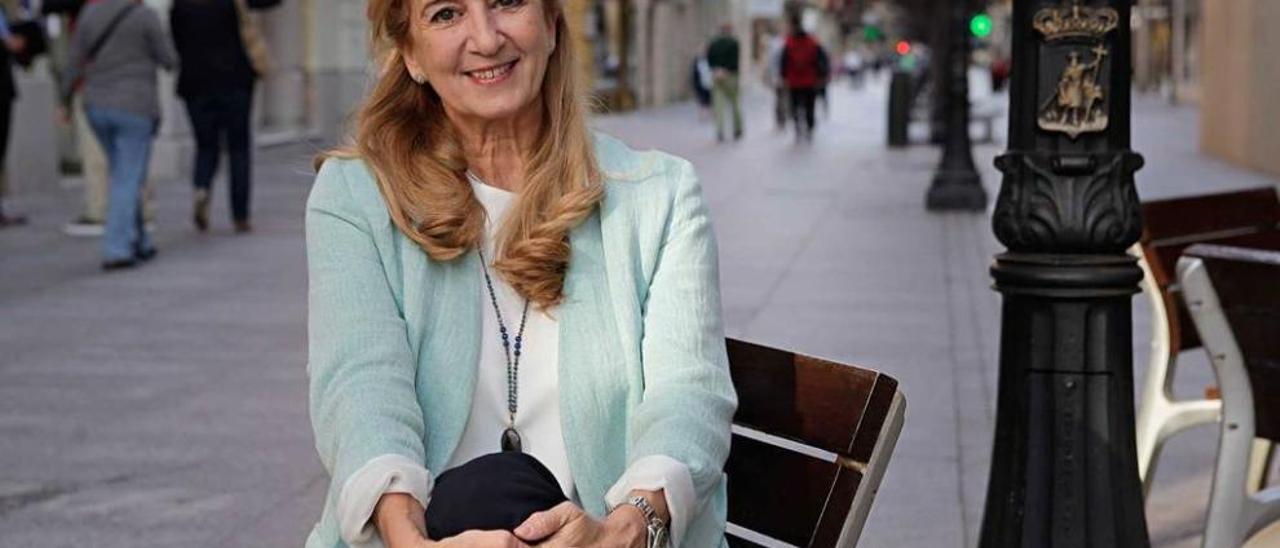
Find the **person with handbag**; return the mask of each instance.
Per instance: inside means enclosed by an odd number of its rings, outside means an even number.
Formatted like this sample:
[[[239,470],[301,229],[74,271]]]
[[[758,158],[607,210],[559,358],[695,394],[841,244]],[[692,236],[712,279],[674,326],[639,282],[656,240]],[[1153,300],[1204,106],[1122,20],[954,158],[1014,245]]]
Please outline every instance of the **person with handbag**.
[[[12,70],[12,56],[21,53],[26,45],[23,37],[11,32],[5,7],[0,3],[0,229],[25,224],[26,220],[24,216],[8,214],[4,211],[4,200],[8,192],[6,158],[9,139],[13,103],[17,97],[17,89]]]
[[[208,231],[212,184],[225,139],[230,165],[229,175],[230,206],[234,228],[237,233],[250,232],[251,158],[251,109],[255,80],[268,71],[265,44],[247,13],[248,9],[274,6],[279,0],[174,0],[170,12],[170,29],[181,63],[176,92],[184,99],[196,142],[193,182],[194,187],[193,222],[199,232]]]
[[[78,216],[64,225],[63,230],[66,235],[80,237],[101,237],[104,233],[107,214],[109,188],[109,176],[107,159],[88,121],[81,94],[78,88],[73,93],[72,107],[68,112],[65,122],[73,125],[74,139],[84,181],[83,208]],[[69,35],[73,35],[79,14],[85,7],[102,0],[45,0],[40,8],[45,15],[61,17]],[[155,179],[149,172],[142,186],[141,196],[143,216],[149,230],[153,230],[156,211],[155,198]],[[65,61],[57,66],[65,67]]]
[[[103,245],[103,270],[111,270],[133,267],[154,257],[156,253],[143,219],[140,201],[142,186],[148,171],[152,141],[158,128],[160,112],[157,94],[157,69],[176,69],[177,56],[156,12],[137,0],[100,0],[84,8],[72,36],[67,73],[60,83],[65,117],[78,81],[83,82],[81,90],[86,115],[97,138],[107,156],[110,175],[108,210]]]
[[[780,73],[788,88],[797,142],[812,142],[815,123],[815,104],[820,93],[824,93],[830,77],[830,65],[829,58],[825,50],[804,28],[798,15],[793,14],[789,17],[787,37],[781,59]]]
[[[369,0],[367,10],[378,77],[359,112],[351,145],[323,155],[306,207],[310,415],[320,459],[331,477],[322,515],[306,542],[307,548],[540,546],[545,547],[710,548],[726,546],[727,487],[724,472],[737,400],[729,372],[721,312],[716,244],[706,203],[690,162],[655,150],[642,152],[586,127],[587,105],[563,0]]]

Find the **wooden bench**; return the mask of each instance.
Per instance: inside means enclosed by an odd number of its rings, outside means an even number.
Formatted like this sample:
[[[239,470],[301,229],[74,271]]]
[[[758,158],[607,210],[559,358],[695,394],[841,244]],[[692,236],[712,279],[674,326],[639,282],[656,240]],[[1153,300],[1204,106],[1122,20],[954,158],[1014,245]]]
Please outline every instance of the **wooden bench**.
[[[725,469],[728,480],[728,538],[730,546],[854,547],[902,426],[905,401],[895,379],[877,372],[731,339],[727,343],[732,378],[740,401],[734,421],[732,447]]]
[[[1180,297],[1181,290],[1176,278],[1178,260],[1188,246],[1198,243],[1213,243],[1256,248],[1280,248],[1280,203],[1275,188],[1258,188],[1248,190],[1147,202],[1142,204],[1144,232],[1140,242],[1131,252],[1139,256],[1146,275],[1142,283],[1151,311],[1153,326],[1152,345],[1137,418],[1137,447],[1140,473],[1145,490],[1149,489],[1162,445],[1169,437],[1191,426],[1218,421],[1222,403],[1214,396],[1215,388],[1207,389],[1205,398],[1176,400],[1173,396],[1174,367],[1179,353],[1201,347],[1201,341]],[[1254,485],[1265,483],[1265,462],[1269,459],[1270,443],[1260,443],[1256,458]]]
[[[1280,251],[1200,244],[1187,249],[1177,268],[1184,298],[1202,343],[1210,355],[1221,388],[1223,424],[1207,516],[1203,546],[1214,548],[1236,548],[1251,536],[1280,518],[1280,486],[1265,487],[1255,492],[1252,475],[1254,444],[1259,438],[1271,443],[1280,442]]]

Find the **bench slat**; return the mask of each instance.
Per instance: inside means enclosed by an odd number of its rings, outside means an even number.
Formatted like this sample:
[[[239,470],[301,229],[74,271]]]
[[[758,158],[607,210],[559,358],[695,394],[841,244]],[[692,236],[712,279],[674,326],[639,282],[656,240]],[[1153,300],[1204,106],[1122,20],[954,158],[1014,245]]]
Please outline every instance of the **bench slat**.
[[[877,443],[882,439],[897,393],[897,380],[877,372],[729,338],[727,348],[732,376],[739,400],[732,450],[725,468],[728,475],[729,521],[753,532],[797,547],[834,547],[844,529]],[[755,546],[760,541],[735,537],[738,546]]]
[[[1176,243],[1162,244],[1154,241],[1144,246],[1144,250],[1148,263],[1151,267],[1157,286],[1167,293],[1166,304],[1166,314],[1170,317],[1171,329],[1171,350],[1176,351],[1184,351],[1200,347],[1201,343],[1190,315],[1175,285],[1175,276],[1177,262],[1187,248],[1198,243],[1204,243],[1248,248],[1280,250],[1280,229],[1271,231],[1243,234],[1219,238],[1210,238],[1196,242],[1189,242],[1185,240],[1168,240]]]
[[[768,548],[763,545],[755,543],[741,537],[735,536],[730,533],[726,535],[727,544],[732,548]]]
[[[1152,241],[1191,236],[1242,228],[1256,227],[1262,230],[1275,230],[1280,222],[1280,202],[1275,189],[1265,187],[1239,191],[1146,202],[1142,204],[1142,211],[1144,228]]]
[[[883,376],[876,372],[736,340],[729,338],[727,346],[733,381],[739,397],[739,406],[734,422],[774,435],[790,439],[834,453],[848,456],[854,445],[854,439],[877,384]],[[880,430],[877,425],[870,434],[873,442]],[[869,448],[865,448],[865,455],[869,456]],[[878,420],[883,421],[883,413]]]
[[[1207,245],[1197,245],[1188,249],[1187,254],[1203,260],[1221,307],[1242,355],[1252,388],[1256,423],[1256,436],[1280,443],[1280,251],[1274,251]]]
[[[742,436],[734,435],[732,449],[727,464],[729,505],[728,516],[729,521],[764,535],[798,546],[809,546],[827,503],[840,470],[839,465]]]

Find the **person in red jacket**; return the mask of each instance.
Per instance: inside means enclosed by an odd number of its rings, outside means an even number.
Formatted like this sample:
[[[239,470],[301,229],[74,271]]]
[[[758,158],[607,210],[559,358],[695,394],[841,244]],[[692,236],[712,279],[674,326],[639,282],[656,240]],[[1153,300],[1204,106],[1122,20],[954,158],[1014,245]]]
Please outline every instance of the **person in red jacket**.
[[[826,85],[826,81],[829,76],[829,59],[826,52],[818,42],[804,30],[798,17],[792,16],[789,21],[790,34],[787,38],[781,61],[781,75],[788,88],[791,99],[791,108],[798,141],[811,141],[815,122],[814,107],[818,90]]]

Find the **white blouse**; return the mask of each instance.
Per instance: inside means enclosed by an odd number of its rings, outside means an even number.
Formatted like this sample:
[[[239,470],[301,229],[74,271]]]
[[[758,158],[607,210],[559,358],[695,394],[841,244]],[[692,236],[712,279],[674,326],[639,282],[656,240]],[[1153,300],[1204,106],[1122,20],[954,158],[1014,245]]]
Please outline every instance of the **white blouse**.
[[[525,326],[518,376],[517,412],[514,425],[521,437],[523,451],[535,457],[553,473],[568,499],[579,502],[571,472],[561,424],[558,367],[559,333],[556,319],[531,304]],[[482,324],[481,348],[471,410],[459,444],[445,469],[454,468],[482,455],[500,451],[500,437],[508,425],[506,360],[501,342],[498,321],[486,285],[481,282]],[[344,484],[336,507],[343,539],[354,548],[382,547],[370,518],[380,497],[386,493],[404,493],[412,495],[425,507],[429,501],[433,475],[421,464],[400,455],[384,455],[374,458],[354,473]],[[678,548],[696,499],[687,466],[667,456],[648,456],[635,461],[605,496],[609,508],[621,503],[633,489],[663,490],[671,517],[670,530],[671,545]],[[484,254],[490,261],[495,257],[494,244],[500,224],[518,195],[489,185],[469,173],[473,190],[487,213]],[[519,327],[524,300],[489,264],[489,271],[498,306],[513,345]]]

